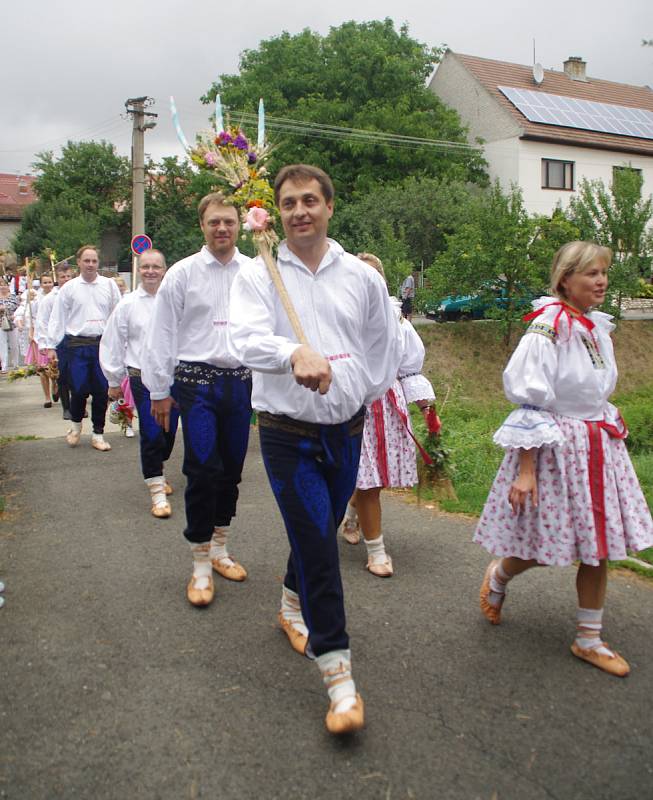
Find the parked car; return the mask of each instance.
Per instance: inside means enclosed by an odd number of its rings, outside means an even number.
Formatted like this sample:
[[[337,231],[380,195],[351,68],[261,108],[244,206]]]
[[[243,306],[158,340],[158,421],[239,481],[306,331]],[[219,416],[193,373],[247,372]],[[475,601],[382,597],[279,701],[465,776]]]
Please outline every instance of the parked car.
[[[425,317],[441,322],[461,320],[484,319],[492,309],[504,309],[508,301],[508,297],[504,286],[494,286],[488,291],[475,294],[454,296],[450,295],[434,302],[426,302],[424,309]],[[530,292],[522,293],[516,301],[517,307],[526,310],[530,308],[531,301],[536,295]]]

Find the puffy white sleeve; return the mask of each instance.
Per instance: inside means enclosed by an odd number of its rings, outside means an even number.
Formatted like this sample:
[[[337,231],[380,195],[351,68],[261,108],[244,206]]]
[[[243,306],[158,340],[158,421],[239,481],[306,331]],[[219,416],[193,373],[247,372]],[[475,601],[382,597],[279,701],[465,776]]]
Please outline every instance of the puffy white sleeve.
[[[141,368],[141,377],[153,400],[166,399],[170,394],[170,388],[174,379],[174,372],[177,360],[179,326],[183,315],[186,290],[186,274],[184,270],[173,267],[165,275],[155,298],[152,315],[144,341]]]
[[[125,360],[128,336],[129,314],[131,303],[125,301],[120,302],[108,319],[104,332],[100,341],[99,352],[100,365],[110,387],[119,387],[127,373]]]
[[[401,363],[398,371],[398,375],[407,403],[415,402],[420,400],[435,401],[435,395],[431,382],[421,373],[425,355],[425,350],[422,340],[410,321],[403,319],[400,324],[403,343],[403,354]]]
[[[557,346],[552,339],[538,333],[528,332],[522,337],[503,374],[504,391],[508,399],[520,406],[511,413],[493,437],[495,443],[506,449],[527,449],[538,448],[544,445],[558,445],[563,443],[564,437],[552,414],[546,410],[555,398],[554,381],[557,365]]]
[[[57,296],[51,294],[44,297],[40,305],[38,314],[36,319],[35,330],[35,339],[40,350],[45,350],[48,346],[47,329],[52,309],[52,305]]]
[[[230,292],[228,340],[230,353],[242,364],[251,369],[267,373],[280,374],[292,371],[290,360],[294,351],[300,347],[300,343],[274,333],[276,322],[275,295],[270,278],[259,270],[257,262],[242,266],[235,277]]]
[[[368,316],[363,327],[364,334],[364,347],[366,360],[368,389],[364,404],[368,405],[385,394],[396,380],[404,349],[402,333],[394,299],[389,296],[385,282],[375,270],[368,270]]]

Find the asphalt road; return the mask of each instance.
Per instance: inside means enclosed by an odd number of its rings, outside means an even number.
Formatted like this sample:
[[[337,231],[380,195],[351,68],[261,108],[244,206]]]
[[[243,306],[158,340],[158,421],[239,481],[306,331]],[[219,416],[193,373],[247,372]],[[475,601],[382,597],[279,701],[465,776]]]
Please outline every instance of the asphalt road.
[[[444,516],[395,496],[384,496],[384,532],[397,569],[392,580],[380,580],[365,573],[363,547],[340,544],[355,676],[367,706],[367,728],[344,741],[330,737],[322,725],[327,703],[316,666],[293,652],[275,622],[287,549],[285,535],[266,480],[255,435],[247,459],[232,550],[251,572],[244,585],[218,580],[215,604],[203,611],[189,606],[183,596],[191,565],[183,536],[181,445],[176,448],[169,472],[174,513],[170,520],[154,520],[139,473],[137,441],[109,433],[112,453],[96,453],[85,438],[76,450],[66,447],[57,410],[43,411],[34,379],[12,387],[0,379],[0,436],[25,431],[50,437],[0,447],[0,478],[8,509],[0,519],[0,578],[7,584],[0,620],[0,797],[21,800],[61,798],[125,799],[266,798],[430,798],[464,800],[647,798],[653,796],[653,640],[650,633],[652,586],[630,575],[611,574],[606,635],[628,658],[634,671],[627,680],[612,678],[576,660],[568,651],[574,630],[574,569],[539,570],[512,584],[501,627],[491,627],[478,612],[477,590],[488,556],[471,542],[474,520]]]

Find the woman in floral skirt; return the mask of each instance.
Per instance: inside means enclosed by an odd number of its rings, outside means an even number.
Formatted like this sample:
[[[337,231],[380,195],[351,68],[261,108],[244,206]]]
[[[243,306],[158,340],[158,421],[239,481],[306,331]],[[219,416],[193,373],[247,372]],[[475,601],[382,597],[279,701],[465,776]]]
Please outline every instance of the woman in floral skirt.
[[[572,242],[563,246],[554,257],[551,275],[552,297],[541,297],[532,304],[535,310],[524,318],[532,321],[504,372],[504,387],[509,400],[519,405],[494,435],[494,441],[506,450],[473,539],[500,558],[489,563],[480,591],[480,607],[490,623],[499,624],[509,580],[537,565],[565,566],[579,560],[576,584],[578,597],[576,638],[570,649],[574,655],[613,675],[624,676],[630,671],[627,661],[601,639],[603,607],[606,593],[608,560],[624,559],[628,550],[637,551],[653,545],[653,522],[625,447],[626,427],[617,408],[608,402],[618,379],[610,333],[614,328],[609,315],[591,309],[605,301],[612,252],[591,242]]]

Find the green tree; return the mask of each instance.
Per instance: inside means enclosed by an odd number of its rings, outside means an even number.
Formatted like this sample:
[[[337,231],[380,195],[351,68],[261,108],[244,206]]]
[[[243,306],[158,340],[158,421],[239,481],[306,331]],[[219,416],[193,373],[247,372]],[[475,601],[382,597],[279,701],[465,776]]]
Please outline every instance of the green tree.
[[[391,293],[395,294],[402,280],[408,273],[432,264],[437,255],[446,249],[446,234],[451,234],[465,217],[465,210],[474,189],[461,182],[421,176],[410,176],[392,185],[382,184],[348,203],[336,203],[331,233],[345,248],[354,252],[364,250],[373,252],[383,260]]]
[[[406,25],[395,31],[393,21],[347,22],[322,36],[307,29],[296,35],[284,34],[261,42],[257,50],[246,50],[241,56],[239,75],[222,75],[201,100],[212,103],[218,93],[236,122],[240,111],[254,112],[260,96],[264,97],[267,113],[271,116],[316,124],[316,132],[323,125],[337,126],[466,143],[466,134],[456,112],[448,108],[426,87],[425,82],[441,55],[441,48],[430,48],[410,37]],[[350,139],[324,138],[286,129],[279,136],[278,147],[269,165],[273,173],[284,163],[307,162],[324,168],[333,178],[338,194],[346,200],[351,193],[363,193],[381,182],[395,182],[410,174],[420,174],[461,180],[485,181],[484,162],[479,150],[467,147],[410,148],[369,143]]]
[[[577,196],[571,199],[567,214],[571,222],[578,228],[580,238],[597,242],[610,248],[613,253],[613,266],[610,273],[610,285],[605,305],[608,310],[619,312],[623,298],[637,292],[639,278],[650,278],[653,253],[653,237],[649,230],[649,224],[653,216],[653,199],[650,195],[646,200],[642,195],[643,179],[640,171],[624,167],[614,170],[613,180],[608,188],[602,180],[581,180]]]
[[[76,251],[80,244],[90,241],[99,243],[103,234],[109,230],[119,230],[128,242],[129,236],[129,213],[126,202],[131,195],[131,177],[129,163],[125,157],[118,156],[113,145],[107,142],[69,142],[62,150],[61,157],[57,159],[51,151],[39,153],[33,166],[38,175],[33,188],[39,200],[26,209],[20,228],[13,241],[13,248],[20,258],[33,254],[44,255],[49,248],[66,255]]]
[[[524,207],[521,190],[513,185],[508,193],[503,192],[498,182],[481,195],[471,195],[464,211],[464,217],[453,233],[446,235],[446,250],[438,256],[428,274],[436,295],[479,295],[483,301],[490,302],[500,293],[503,302],[492,313],[501,321],[505,344],[509,344],[515,324],[528,309],[528,301],[547,286],[549,270],[553,253],[575,230],[565,218],[558,214],[549,219],[529,216]]]

